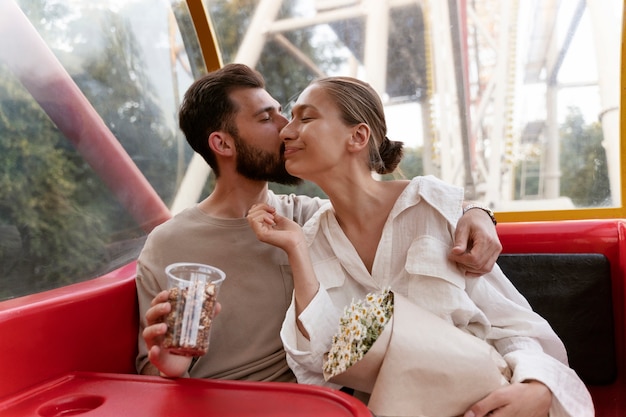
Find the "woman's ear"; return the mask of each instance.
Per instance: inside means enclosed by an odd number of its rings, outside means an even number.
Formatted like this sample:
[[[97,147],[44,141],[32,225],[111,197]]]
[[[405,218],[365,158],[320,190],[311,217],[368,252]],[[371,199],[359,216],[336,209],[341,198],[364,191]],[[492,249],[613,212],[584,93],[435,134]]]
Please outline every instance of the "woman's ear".
[[[208,139],[209,146],[214,153],[219,155],[226,156],[232,156],[233,152],[232,140],[230,136],[221,131],[217,131],[211,133]]]
[[[367,148],[368,146],[370,135],[370,129],[368,125],[364,123],[361,123],[354,127],[354,128],[349,144],[350,149],[357,151],[359,151],[364,148]]]

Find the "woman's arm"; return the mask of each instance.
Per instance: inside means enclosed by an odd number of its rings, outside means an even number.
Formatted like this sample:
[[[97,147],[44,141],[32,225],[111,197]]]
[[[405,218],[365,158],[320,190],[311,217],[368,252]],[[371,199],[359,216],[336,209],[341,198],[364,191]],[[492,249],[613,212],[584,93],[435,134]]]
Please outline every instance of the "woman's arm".
[[[486,408],[506,405],[510,409],[522,409],[532,404],[519,401],[526,395],[537,395],[543,399],[543,394],[535,382],[543,384],[551,395],[551,400],[549,408],[551,417],[581,417],[594,415],[593,401],[585,385],[576,373],[567,365],[567,355],[562,342],[547,321],[515,297],[502,291],[512,286],[506,276],[496,267],[493,272],[478,280],[470,280],[470,297],[486,315],[492,326],[487,338],[504,358],[513,372],[511,389],[502,388],[495,391],[470,409],[477,417],[483,415],[479,411]],[[515,415],[502,412],[502,416]]]
[[[297,318],[301,314],[318,292],[319,286],[312,265],[307,245],[301,227],[293,221],[277,214],[274,208],[265,204],[259,204],[251,207],[247,215],[249,223],[260,241],[276,246],[284,250],[287,254],[292,270],[294,281],[295,314]],[[305,337],[310,338],[301,321],[297,320],[297,327]]]

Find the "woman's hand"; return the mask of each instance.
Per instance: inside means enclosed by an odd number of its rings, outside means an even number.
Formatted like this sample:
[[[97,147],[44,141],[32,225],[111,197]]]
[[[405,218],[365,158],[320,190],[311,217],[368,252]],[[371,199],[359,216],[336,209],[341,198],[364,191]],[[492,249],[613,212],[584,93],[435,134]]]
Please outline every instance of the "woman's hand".
[[[516,383],[497,389],[475,404],[462,417],[547,417],[552,403],[552,393],[544,384],[537,381],[527,381],[529,382]]]
[[[256,204],[251,207],[247,215],[247,220],[260,241],[276,246],[284,250],[288,253],[299,245],[304,245],[304,235],[299,225],[293,221],[276,213],[275,208],[265,204]]]
[[[319,288],[319,284],[316,278],[310,259],[307,245],[301,227],[295,222],[277,214],[274,208],[266,204],[252,205],[247,215],[248,221],[260,241],[274,245],[284,250],[287,254],[292,270],[294,285],[294,294],[296,314],[296,319],[313,299]],[[308,332],[297,318],[297,326],[305,337],[309,338]]]

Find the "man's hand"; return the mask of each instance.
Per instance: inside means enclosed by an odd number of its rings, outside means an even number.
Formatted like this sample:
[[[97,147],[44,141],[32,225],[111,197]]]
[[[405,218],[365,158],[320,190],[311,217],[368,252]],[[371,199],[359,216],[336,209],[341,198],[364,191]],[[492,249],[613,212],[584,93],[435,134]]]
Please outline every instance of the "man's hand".
[[[552,403],[552,393],[545,385],[537,381],[528,381],[530,382],[516,383],[497,389],[475,404],[462,417],[547,417]]]
[[[490,217],[480,209],[473,209],[468,211],[459,219],[455,234],[455,245],[449,255],[449,259],[457,264],[466,277],[478,277],[491,271],[496,261],[502,250],[502,246],[498,237],[496,229]]]
[[[187,371],[191,363],[192,358],[183,356],[170,354],[167,350],[161,348],[161,344],[168,327],[164,321],[171,310],[171,304],[167,301],[169,293],[166,289],[160,293],[152,300],[150,308],[146,311],[145,316],[147,325],[143,331],[142,335],[147,346],[148,352],[148,357],[152,365],[157,368],[161,376],[170,377],[179,377],[184,375]],[[154,374],[154,367],[146,366],[142,370],[142,374]],[[215,309],[216,316],[221,309],[221,305],[217,303]]]

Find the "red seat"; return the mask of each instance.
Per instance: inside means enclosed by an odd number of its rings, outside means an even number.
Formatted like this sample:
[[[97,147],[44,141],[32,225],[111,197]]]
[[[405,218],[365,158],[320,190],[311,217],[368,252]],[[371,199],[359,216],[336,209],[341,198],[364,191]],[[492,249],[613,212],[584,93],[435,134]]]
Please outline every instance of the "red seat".
[[[50,291],[6,301],[0,304],[0,402],[19,397],[19,392],[72,372],[92,372],[126,374],[135,373],[134,364],[137,339],[137,305],[134,278],[136,265],[130,264],[102,277]],[[617,377],[610,385],[589,385],[599,417],[623,417],[626,413],[626,377],[624,329],[624,288],[626,253],[626,222],[619,220],[586,220],[531,223],[510,223],[497,225],[505,253],[595,253],[604,255],[609,260],[612,289]]]

